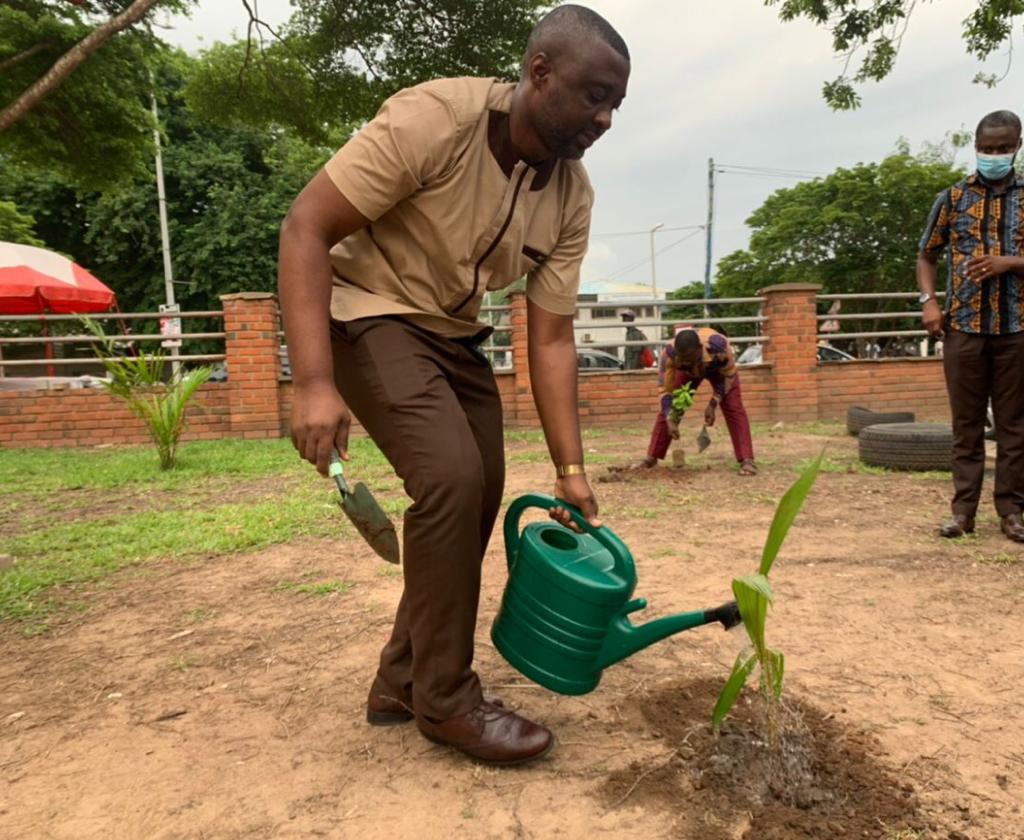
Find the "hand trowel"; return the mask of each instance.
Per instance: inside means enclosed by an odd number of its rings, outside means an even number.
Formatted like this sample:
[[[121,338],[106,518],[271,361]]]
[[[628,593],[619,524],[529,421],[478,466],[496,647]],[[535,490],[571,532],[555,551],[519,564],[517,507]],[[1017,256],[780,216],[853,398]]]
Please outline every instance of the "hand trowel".
[[[705,425],[695,439],[698,447],[698,453],[702,453],[711,445],[712,440],[707,430],[707,426]]]
[[[342,462],[337,450],[332,450],[328,474],[335,480],[341,497],[339,505],[360,534],[380,557],[389,563],[398,564],[400,560],[400,550],[396,531],[394,525],[362,481],[351,488],[345,478]]]

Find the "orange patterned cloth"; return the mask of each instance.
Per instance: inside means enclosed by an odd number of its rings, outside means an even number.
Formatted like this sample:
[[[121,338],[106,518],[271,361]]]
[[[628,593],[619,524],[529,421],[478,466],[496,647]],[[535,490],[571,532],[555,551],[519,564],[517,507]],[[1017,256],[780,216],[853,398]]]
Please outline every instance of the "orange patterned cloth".
[[[921,251],[934,259],[948,247],[949,275],[946,294],[945,317],[947,327],[965,333],[1001,335],[1024,332],[1024,295],[1021,288],[1021,278],[1011,272],[977,281],[967,278],[967,267],[971,260],[984,256],[1024,256],[1024,177],[1020,176],[1002,193],[997,193],[975,173],[939,194],[933,206],[920,245]]]

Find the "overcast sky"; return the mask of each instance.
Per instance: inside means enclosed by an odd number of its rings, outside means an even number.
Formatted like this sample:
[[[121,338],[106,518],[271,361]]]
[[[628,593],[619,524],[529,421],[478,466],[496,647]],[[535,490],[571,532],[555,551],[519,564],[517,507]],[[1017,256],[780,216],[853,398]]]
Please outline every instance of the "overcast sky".
[[[708,157],[717,163],[825,173],[863,161],[877,161],[893,150],[898,137],[906,137],[915,149],[963,126],[972,128],[983,114],[1002,107],[1021,112],[1024,71],[1019,61],[1003,84],[991,91],[970,82],[980,68],[1002,75],[1006,56],[995,56],[984,69],[964,55],[960,21],[976,6],[974,0],[953,0],[917,5],[894,73],[884,83],[862,86],[863,107],[851,113],[832,113],[821,99],[821,84],[839,74],[827,31],[804,23],[784,23],[759,0],[730,0],[681,4],[676,0],[592,0],[587,4],[606,17],[627,40],[633,59],[629,93],[612,129],[587,155],[586,162],[596,193],[590,253],[584,267],[584,281],[610,278],[623,283],[650,284],[649,235],[606,236],[623,232],[645,231],[660,223],[670,228],[703,224],[706,214]],[[715,260],[748,243],[745,220],[773,190],[796,183],[791,179],[722,173],[717,181],[714,247]],[[239,0],[203,0],[191,19],[171,19],[165,38],[192,51],[243,30],[246,15]],[[688,231],[656,233],[656,267],[659,289],[670,289],[704,278],[704,232],[674,246]],[[259,0],[260,15],[273,24],[286,20],[290,10],[288,0]],[[959,161],[969,163],[973,156],[963,151]]]

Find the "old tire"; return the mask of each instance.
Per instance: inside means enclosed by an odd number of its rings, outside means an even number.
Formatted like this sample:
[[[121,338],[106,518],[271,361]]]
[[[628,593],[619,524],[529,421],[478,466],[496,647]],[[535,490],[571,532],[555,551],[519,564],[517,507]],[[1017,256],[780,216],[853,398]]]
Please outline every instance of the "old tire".
[[[927,423],[892,423],[871,425],[861,430],[858,444],[860,458],[865,464],[899,470],[923,471],[951,469],[953,440],[951,427],[943,424]]]
[[[916,415],[912,412],[877,412],[858,406],[851,406],[847,413],[847,428],[850,435],[857,436],[862,429],[872,425],[898,423],[913,423]]]

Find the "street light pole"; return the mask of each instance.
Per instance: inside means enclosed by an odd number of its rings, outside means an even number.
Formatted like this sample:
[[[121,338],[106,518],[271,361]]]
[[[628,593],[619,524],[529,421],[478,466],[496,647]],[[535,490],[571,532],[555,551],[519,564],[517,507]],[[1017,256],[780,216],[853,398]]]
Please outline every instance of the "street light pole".
[[[655,255],[654,236],[657,231],[664,227],[664,223],[658,223],[649,231],[650,243],[651,282],[652,290],[652,297],[657,299],[656,267],[655,264]]]

